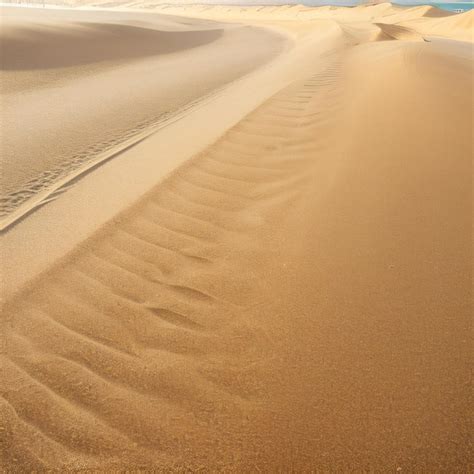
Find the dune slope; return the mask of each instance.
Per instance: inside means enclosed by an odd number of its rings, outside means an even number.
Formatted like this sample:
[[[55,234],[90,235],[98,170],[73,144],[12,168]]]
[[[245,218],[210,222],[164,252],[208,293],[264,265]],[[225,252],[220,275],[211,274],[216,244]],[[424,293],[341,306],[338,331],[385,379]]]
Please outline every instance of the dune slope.
[[[50,29],[43,25],[28,27],[22,26],[13,28],[10,34],[3,29],[2,48],[2,70],[23,70],[56,68],[82,65],[107,60],[118,60],[130,58],[138,58],[150,55],[167,54],[192,47],[197,47],[217,39],[223,33],[218,29],[200,31],[159,31],[127,25],[115,25],[87,23],[79,23],[68,27],[61,25]]]
[[[469,414],[469,329],[471,309],[471,135],[470,58],[448,53],[452,45],[394,40],[365,44],[326,54],[322,71],[294,83],[257,108],[206,150],[193,158],[33,283],[6,306],[2,348],[4,374],[1,383],[4,442],[3,465],[7,469],[154,469],[253,472],[340,470],[462,471],[468,469]]]
[[[90,11],[74,12],[7,8],[1,31],[2,59],[0,75],[2,107],[0,229],[27,212],[50,193],[58,183],[88,167],[109,157],[160,127],[187,109],[194,107],[234,81],[262,66],[282,52],[288,41],[282,36],[264,29],[191,19],[178,21],[170,17],[124,12],[105,18],[103,12]]]

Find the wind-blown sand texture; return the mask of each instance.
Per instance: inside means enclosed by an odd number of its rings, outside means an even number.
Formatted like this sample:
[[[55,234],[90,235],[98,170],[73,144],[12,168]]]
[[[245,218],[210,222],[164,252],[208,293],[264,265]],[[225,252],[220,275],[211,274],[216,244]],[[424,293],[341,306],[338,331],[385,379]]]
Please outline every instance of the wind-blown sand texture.
[[[470,389],[472,289],[472,45],[426,35],[446,20],[443,36],[465,37],[461,30],[472,14],[442,17],[425,8],[404,10],[385,5],[349,9],[312,9],[301,7],[156,7],[156,11],[248,24],[262,40],[285,32],[293,42],[267,67],[249,74],[246,94],[259,104],[170,172],[140,164],[140,158],[160,160],[160,134],[176,132],[176,151],[185,139],[176,123],[164,128],[73,185],[71,189],[4,233],[3,256],[7,265],[13,250],[41,244],[42,235],[58,242],[74,238],[65,231],[77,224],[70,197],[76,192],[85,203],[122,190],[86,187],[101,173],[110,184],[124,166],[132,179],[146,173],[156,183],[101,225],[97,216],[102,202],[88,209],[91,226],[87,237],[59,259],[56,254],[36,277],[10,288],[3,311],[1,395],[2,466],[6,471],[139,469],[172,472],[294,472],[337,471],[468,472],[472,467],[469,451],[471,423]],[[223,127],[236,104],[237,83],[221,93],[222,109],[189,110],[189,114],[208,114],[208,127]],[[36,259],[29,254],[8,273],[13,280]],[[42,234],[41,221],[51,226],[51,234]],[[259,77],[264,77],[269,89],[260,86]]]
[[[73,173],[107,157],[121,149],[128,140],[134,141],[172,119],[177,112],[191,105],[267,61],[283,48],[283,39],[270,32],[246,26],[227,25],[199,20],[180,21],[170,17],[137,13],[112,13],[92,11],[31,10],[6,8],[2,21],[2,165],[0,215],[4,219],[16,212],[20,215],[53,187]]]

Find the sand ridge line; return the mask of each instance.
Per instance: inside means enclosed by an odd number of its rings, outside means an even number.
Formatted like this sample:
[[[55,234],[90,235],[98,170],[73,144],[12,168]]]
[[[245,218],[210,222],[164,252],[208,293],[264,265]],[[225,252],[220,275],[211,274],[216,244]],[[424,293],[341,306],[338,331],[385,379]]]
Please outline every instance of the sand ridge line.
[[[243,146],[254,147],[254,136],[265,122],[266,107],[276,108],[271,100],[250,115],[248,125],[244,121],[209,149],[225,167],[227,156],[249,164],[244,178],[237,166],[226,167],[225,178],[218,170],[222,167],[213,159],[207,160],[205,151],[175,172],[143,201],[127,212],[98,236],[86,242],[56,269],[43,277],[43,283],[31,289],[32,300],[23,310],[23,297],[18,297],[10,331],[21,336],[8,337],[8,354],[16,353],[25,338],[30,342],[33,353],[28,362],[40,376],[42,384],[55,387],[66,400],[73,396],[82,407],[95,407],[92,393],[60,388],[53,367],[60,367],[66,362],[56,362],[45,371],[43,352],[52,330],[64,332],[59,325],[44,324],[43,318],[29,319],[39,311],[68,327],[67,343],[58,348],[56,336],[51,360],[70,360],[77,368],[69,380],[87,378],[95,390],[108,390],[118,394],[115,381],[126,389],[129,370],[136,365],[123,351],[137,359],[160,364],[165,350],[173,350],[165,357],[173,363],[172,373],[156,367],[157,386],[138,366],[134,368],[133,386],[146,397],[145,387],[149,386],[151,398],[155,400],[154,390],[166,391],[165,400],[178,401],[176,416],[186,405],[197,413],[211,400],[224,398],[240,411],[251,406],[259,388],[253,386],[253,371],[259,369],[261,363],[255,360],[253,345],[239,349],[239,363],[234,358],[234,349],[224,347],[215,337],[245,331],[246,323],[238,329],[236,325],[246,308],[255,308],[261,304],[256,276],[246,270],[244,262],[258,251],[250,235],[261,226],[263,216],[276,206],[294,198],[295,185],[290,176],[268,173],[266,169],[252,168],[253,158],[227,149],[226,138]],[[142,450],[145,445],[156,446],[149,422],[140,416],[136,421],[144,432],[133,433],[135,422],[121,421],[121,416],[108,419],[109,408],[104,420],[113,420],[112,428],[123,430],[124,437],[140,443],[136,449],[131,442],[125,449],[134,449],[151,462],[151,457]],[[214,360],[217,354],[238,372],[239,378],[224,383],[215,374]],[[144,236],[150,241],[174,242],[180,253],[167,252],[165,260],[145,243],[138,246],[136,241]],[[221,200],[212,189],[217,189],[233,201],[236,190],[248,199],[232,212],[221,207]],[[72,440],[47,423],[40,423],[41,429],[68,447]],[[182,178],[196,173],[198,169],[206,172],[198,178],[203,188],[198,192]],[[9,390],[8,401],[28,419],[29,409]],[[319,91],[307,95],[305,106],[299,97],[294,98],[300,112],[323,93]],[[270,152],[260,155],[268,167],[279,169],[279,159]],[[188,260],[183,266],[183,252],[207,256],[208,262]],[[296,177],[307,170],[311,160],[295,164],[291,173]],[[263,128],[261,136],[263,148],[275,138]],[[145,398],[140,406],[149,413],[157,413]],[[169,230],[181,229],[182,237],[169,239]],[[236,272],[235,257],[247,255],[242,263]],[[138,396],[121,389],[120,399]],[[96,439],[99,445],[91,451],[97,455],[104,441]],[[94,336],[106,332],[110,343]],[[183,199],[176,201],[173,189],[178,189]],[[109,456],[123,449],[121,443],[116,443],[118,451],[108,450]],[[57,410],[52,399],[47,409],[53,413]],[[240,228],[239,237],[229,232],[230,228]],[[280,93],[289,101],[295,92]],[[188,375],[180,381],[181,365]],[[117,399],[116,409],[122,410],[126,407]],[[120,360],[119,374],[112,362]],[[313,117],[313,127],[318,127],[319,118]],[[201,399],[190,393],[202,390]],[[285,186],[273,191],[274,182]],[[219,284],[223,277],[226,281],[226,290]],[[216,210],[213,215],[206,212],[209,206]],[[166,276],[156,269],[167,267]],[[159,425],[166,430],[167,423],[163,419]],[[196,375],[189,379],[193,365]],[[178,387],[186,392],[177,396]],[[301,141],[308,132],[303,128]],[[229,256],[228,248],[237,247]],[[61,311],[55,304],[61,300]],[[66,423],[70,415],[62,415]],[[79,434],[73,439],[85,439]],[[76,456],[86,459],[79,451]],[[271,113],[278,122],[278,114]]]
[[[1,389],[7,430],[5,464],[31,471],[41,466],[65,470],[79,468],[255,472],[357,470],[458,471],[469,467],[469,386],[470,350],[468,337],[471,309],[471,147],[472,104],[465,92],[470,84],[468,61],[433,42],[382,41],[359,45],[320,74],[289,86],[255,110],[203,152],[194,157],[33,282],[6,305],[8,318],[4,358],[16,361],[38,377],[32,382],[20,369],[8,363],[7,382]],[[98,430],[88,417],[78,423],[82,409],[100,413]],[[37,315],[39,311],[64,324],[72,333]],[[25,431],[22,420],[31,420],[39,431]],[[292,139],[274,140],[287,127]],[[310,55],[311,69],[320,66]]]
[[[98,166],[104,164],[109,160],[122,153],[164,128],[180,120],[190,112],[204,106],[214,100],[216,96],[224,94],[226,90],[245,78],[245,75],[210,93],[190,102],[173,113],[166,114],[162,114],[161,118],[153,124],[147,124],[147,128],[141,132],[135,134],[130,138],[125,140],[121,140],[120,144],[102,153],[97,154],[94,159],[79,167],[62,179],[56,181],[45,190],[36,194],[12,212],[8,212],[7,216],[0,219],[0,233],[7,231],[13,225],[38,208],[57,198],[71,186],[78,179],[83,177]],[[2,196],[2,200],[7,199]]]
[[[6,217],[0,218],[0,233],[6,231],[25,216],[54,199],[67,190],[77,179],[81,178],[97,167],[134,146],[161,129],[178,121],[188,114],[190,111],[206,105],[218,95],[224,93],[225,89],[233,84],[231,83],[226,86],[198,99],[191,102],[174,113],[166,114],[153,125],[149,125],[146,129],[130,138],[122,141],[116,146],[101,154],[96,155],[95,159],[87,163],[68,174],[68,176],[54,183],[42,192],[36,194],[13,212],[8,213]]]
[[[24,100],[19,93],[5,97],[4,108],[5,120],[3,170],[4,192],[0,200],[1,228],[5,228],[27,212],[31,212],[50,198],[53,191],[72,178],[76,179],[101,162],[105,162],[123,150],[167,125],[174,123],[198,104],[203,105],[209,104],[213,96],[219,95],[256,70],[264,70],[268,63],[291,48],[291,40],[268,29],[245,26],[226,26],[221,24],[224,34],[211,44],[195,48],[192,53],[186,49],[175,54],[158,56],[102,68],[96,67],[93,71],[77,66],[73,75],[53,87],[29,91]],[[214,70],[208,56],[214,56],[226,63],[225,52],[234,47],[238,56],[229,67],[216,72],[216,77],[205,80]],[[187,76],[173,78],[173,69],[186,69],[188,62],[196,67],[194,84],[190,88],[186,88]],[[247,41],[262,39],[262,46],[245,55],[239,48]],[[157,15],[148,20],[151,27],[172,21]],[[75,16],[69,11],[65,25],[56,20],[66,31]],[[41,72],[37,82],[50,84],[50,74],[43,77]],[[25,79],[22,71],[13,71],[18,83]],[[120,20],[126,22],[127,16],[146,19],[146,15],[130,14]],[[65,68],[60,68],[54,77],[61,79]],[[59,141],[53,132],[63,126]],[[100,20],[101,16],[96,11],[89,20]],[[20,142],[29,144],[20,151]],[[97,103],[97,106],[87,107],[88,102]],[[42,116],[43,108],[48,110],[48,115]],[[127,110],[120,111],[129,100]],[[109,87],[108,80],[115,84],[114,88]],[[161,98],[159,90],[168,95]],[[14,159],[15,155],[22,156],[21,160]],[[130,80],[137,87],[130,88]],[[197,25],[203,20],[193,20]]]
[[[293,42],[287,46],[290,54],[283,55],[240,82],[210,103],[156,134],[112,160],[106,168],[102,167],[70,189],[70,193],[64,193],[62,198],[38,209],[18,225],[11,227],[9,232],[4,232],[2,238],[3,251],[7,253],[5,275],[9,275],[5,287],[5,296],[10,295],[71,249],[109,219],[139,198],[144,189],[150,189],[159,179],[185,160],[217,138],[242,117],[263,101],[268,95],[272,95],[293,80],[306,74],[309,66],[305,63],[309,52],[336,51],[343,46],[339,43],[340,30],[329,22],[319,36],[300,48],[293,49]],[[45,250],[41,255],[31,255],[32,248],[21,244],[26,239],[17,236],[30,232],[31,226],[37,230],[31,230],[40,239]],[[54,230],[58,224],[57,214],[65,212],[64,219],[72,212],[77,216],[82,215],[74,232],[69,226]],[[196,130],[193,141],[176,143],[177,137],[187,133],[189,129]],[[229,103],[248,88],[249,93],[234,106],[229,108]],[[215,125],[215,132],[209,127],[202,126],[205,120],[211,120]],[[104,195],[100,198],[101,206],[95,207],[98,200],[94,198],[97,190]],[[158,162],[153,151],[157,147],[163,151]],[[54,245],[53,234],[63,236],[58,245]],[[121,193],[111,193],[113,180]],[[190,178],[195,186],[199,186],[199,182]],[[51,225],[42,226],[46,218]],[[131,174],[126,170],[130,166],[134,170]],[[195,128],[193,120],[201,121]],[[154,169],[157,173],[150,173],[148,169]],[[26,269],[21,262],[28,262]],[[97,185],[96,180],[105,182]],[[218,115],[223,118],[216,121]],[[277,78],[276,71],[281,71]],[[257,88],[252,84],[260,84]]]

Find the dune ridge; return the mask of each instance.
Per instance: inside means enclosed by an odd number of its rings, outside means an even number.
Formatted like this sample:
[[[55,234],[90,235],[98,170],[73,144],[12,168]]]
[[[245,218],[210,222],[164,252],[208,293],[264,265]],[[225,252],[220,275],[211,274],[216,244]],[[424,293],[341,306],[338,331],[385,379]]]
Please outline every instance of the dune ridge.
[[[164,421],[141,414],[136,426],[125,413],[122,420],[113,414],[114,423],[95,421],[89,426],[81,413],[84,404],[95,413],[105,407],[101,404],[93,408],[87,391],[79,393],[61,389],[59,381],[49,369],[43,371],[38,364],[65,370],[72,375],[71,383],[82,385],[81,379],[92,377],[94,392],[100,385],[105,393],[114,394],[122,400],[116,408],[120,411],[137,396],[144,409],[156,413],[172,412],[175,419],[184,422],[190,409],[206,410],[208,396],[217,397],[230,416],[231,410],[252,411],[257,392],[253,365],[261,364],[259,344],[248,344],[254,337],[266,339],[263,330],[235,319],[239,313],[245,314],[262,303],[258,276],[245,271],[244,261],[239,271],[227,254],[261,258],[251,236],[262,217],[258,215],[273,203],[291,200],[296,183],[301,182],[306,152],[320,145],[296,138],[280,140],[303,158],[288,159],[284,154],[275,160],[272,150],[287,122],[295,123],[319,84],[331,84],[335,68],[328,68],[324,74],[309,81],[296,91],[281,94],[223,137],[216,145],[179,170],[140,203],[109,226],[66,260],[74,262],[72,268],[66,263],[62,274],[47,279],[63,306],[59,314],[48,294],[52,288],[40,290],[30,302],[34,305],[25,309],[13,302],[7,313],[22,313],[27,317],[15,316],[15,334],[8,334],[9,353],[22,353],[21,358],[10,357],[5,384],[20,383],[26,375],[40,390],[38,394],[51,416],[64,421],[57,428],[38,413],[30,412],[21,399],[6,397],[20,419],[11,426],[36,431],[39,445],[53,457],[57,448],[74,454],[69,462],[105,467],[124,466],[124,452],[130,454],[129,462],[161,465],[173,462],[166,454],[156,457],[163,444],[171,451],[180,449],[173,436],[181,437],[190,426],[187,422],[177,433],[157,436],[156,423],[163,425]],[[57,329],[67,341],[59,355],[40,355],[42,335],[24,345],[28,314],[36,314],[34,325],[48,340]],[[10,457],[42,463],[33,450],[27,457],[20,443],[14,443],[17,451],[11,451]],[[224,360],[235,367],[238,380],[219,380]],[[117,323],[115,309],[121,307],[143,321]],[[143,375],[138,361],[143,356],[151,363],[148,370],[156,373],[151,380]],[[84,421],[64,438],[71,416]],[[89,432],[99,422],[101,434],[91,446]],[[114,359],[122,369],[116,375],[107,368]],[[305,118],[305,130],[313,128],[318,119]],[[129,442],[149,445],[136,451]],[[139,331],[131,341],[129,331],[133,326]],[[238,347],[225,344],[226,333]],[[89,345],[91,359],[83,352],[83,344]],[[262,118],[268,124],[264,133],[259,128]],[[227,281],[225,290],[218,283],[225,275]],[[66,456],[62,468],[71,467]],[[257,152],[261,158],[258,165],[254,163]],[[156,294],[155,285],[160,285],[161,295]],[[210,354],[203,346],[213,345]],[[162,366],[164,355],[169,369]],[[121,378],[134,377],[124,384]],[[210,456],[210,443],[206,451]]]
[[[173,52],[199,46],[216,40],[223,33],[220,29],[196,31],[161,31],[128,25],[123,25],[84,23],[78,23],[74,25],[60,28],[56,24],[49,30],[46,25],[28,27],[15,25],[10,33],[9,29],[2,28],[2,70],[25,70],[58,68],[93,63],[106,60],[119,60],[144,56],[162,54],[169,54]],[[99,43],[101,47],[95,47]]]
[[[100,23],[104,17],[96,12],[81,12],[77,22],[72,12],[57,12],[52,17],[42,10],[25,13],[14,10],[6,15],[5,27],[2,31],[2,48],[5,53],[2,65],[2,166],[0,208],[2,230],[45,201],[65,183],[138,141],[203,103],[226,86],[276,57],[286,46],[288,40],[276,33],[246,26],[238,27],[198,20],[189,20],[190,26],[160,16],[144,17],[139,14],[116,14],[118,20]],[[244,54],[245,47],[256,42],[251,52]],[[55,135],[58,127],[64,128],[59,140]],[[184,74],[193,65],[193,76]],[[127,24],[119,24],[120,18],[126,18]],[[22,20],[29,26],[18,27]],[[234,51],[232,59],[227,54]]]
[[[321,56],[325,66],[275,95],[72,252],[7,305],[3,346],[2,411],[6,436],[4,465],[32,469],[137,469],[273,471],[284,466],[295,470],[352,468],[450,470],[467,468],[468,388],[458,382],[467,374],[469,347],[465,334],[469,323],[469,254],[470,192],[469,103],[460,91],[470,83],[465,67],[466,58],[448,59],[429,42],[394,41],[370,43]],[[455,113],[465,119],[451,125],[442,119]],[[443,95],[448,80],[456,80],[458,87]],[[391,91],[390,97],[376,84],[380,79]],[[393,142],[407,152],[402,160]],[[445,73],[425,75],[435,67]],[[423,119],[441,110],[430,123]],[[427,153],[426,143],[437,143]]]
[[[369,30],[374,40],[398,39],[426,41],[433,35],[472,41],[472,12],[456,15],[436,11],[431,7],[397,8],[387,3],[350,9],[310,8],[300,6],[270,7],[177,6],[149,3],[154,10],[165,14],[158,20],[150,21],[137,14],[125,24],[119,24],[120,12],[115,12],[117,20],[100,23],[104,17],[100,12],[79,12],[81,21],[72,22],[65,11],[54,10],[50,19],[40,10],[33,15],[31,26],[21,26],[14,13],[7,13],[2,30],[3,57],[2,66],[2,107],[4,111],[2,194],[0,202],[3,229],[48,199],[68,177],[72,178],[128,146],[132,137],[136,141],[167,123],[179,111],[184,112],[220,87],[255,68],[263,59],[268,60],[283,50],[283,41],[269,35],[268,41],[257,41],[258,34],[247,29],[241,32],[248,44],[263,45],[261,51],[253,47],[254,59],[244,58],[237,68],[228,66],[229,73],[212,83],[210,70],[202,69],[202,83],[193,96],[179,97],[187,94],[171,78],[159,83],[161,89],[167,92],[166,97],[158,96],[153,108],[146,99],[158,89],[151,79],[146,79],[133,95],[143,95],[131,104],[125,100],[127,80],[144,69],[132,65],[148,60],[152,65],[154,57],[175,56],[178,51],[203,47],[207,44],[222,43],[222,52],[226,41],[218,38],[234,35],[236,48],[243,48],[243,42],[228,24],[209,24],[209,18],[227,22],[237,15],[240,20],[284,22],[287,30],[292,29],[287,23],[294,23],[293,36],[298,37],[302,22],[332,21],[351,34],[358,30],[365,42]],[[76,99],[86,87],[107,103],[96,112],[96,127],[84,124],[82,106]],[[63,86],[67,78],[76,80],[62,97],[50,98],[45,90],[34,93],[40,83],[45,87]],[[66,119],[71,130],[65,138],[52,146],[51,131]],[[117,110],[118,101],[107,86],[110,80],[123,85],[116,88],[124,107],[130,107],[126,115]],[[26,141],[31,144],[21,161],[10,158],[21,153],[14,145]],[[27,91],[36,95],[29,98],[30,110],[24,110],[23,93]],[[46,101],[51,109],[46,122],[36,111],[44,109]],[[175,19],[184,11],[196,19],[185,22]],[[80,83],[75,79],[82,76],[89,81],[78,91],[72,85]],[[112,72],[131,62],[132,67],[119,73]],[[32,117],[36,123],[20,125],[26,117]],[[107,125],[113,115],[116,123],[113,130]],[[22,137],[21,130],[39,129]],[[186,66],[171,64],[168,70]],[[89,46],[100,41],[101,48]],[[97,75],[97,81],[91,82],[91,75]],[[38,169],[40,161],[44,163],[43,170]],[[107,134],[104,139],[103,127],[107,127]],[[121,6],[126,9],[128,4],[124,1]]]
[[[408,28],[398,25],[389,24],[383,23],[374,23],[374,25],[380,28],[381,34],[376,39],[380,41],[392,39],[412,41],[425,41],[422,35]]]
[[[182,7],[182,11],[214,18],[224,12],[228,19],[286,29],[297,45],[281,53],[282,67],[252,76],[256,88],[287,75],[281,86],[222,134],[167,175],[159,174],[160,149],[150,137],[134,150],[156,157],[154,185],[73,249],[5,300],[1,320],[0,468],[7,470],[132,470],[242,472],[385,470],[416,472],[458,472],[470,469],[470,408],[469,371],[472,359],[469,336],[472,308],[472,94],[472,50],[464,44],[435,38],[421,42],[419,30],[388,22],[393,6],[355,7],[354,21],[347,22],[348,12],[328,7],[320,10],[345,20],[284,21],[303,11],[303,7],[257,7],[238,12],[232,7]],[[229,103],[218,110],[217,119],[223,122],[237,99],[228,92]]]

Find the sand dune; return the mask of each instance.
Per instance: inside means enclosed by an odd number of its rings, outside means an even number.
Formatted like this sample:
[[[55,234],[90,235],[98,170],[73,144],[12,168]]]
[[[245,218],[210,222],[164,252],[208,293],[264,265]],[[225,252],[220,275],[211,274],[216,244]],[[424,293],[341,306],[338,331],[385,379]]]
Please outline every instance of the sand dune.
[[[17,70],[46,69],[81,65],[107,60],[119,60],[133,58],[138,58],[150,55],[167,54],[192,47],[197,47],[218,39],[222,32],[218,29],[199,31],[162,31],[125,25],[118,25],[86,23],[79,23],[68,26],[59,26],[48,28],[45,24],[40,27],[36,24],[31,27],[14,27],[11,32],[3,30],[2,45],[2,70]]]
[[[1,461],[4,470],[132,470],[260,472],[360,471],[461,472],[469,470],[469,391],[472,248],[472,111],[471,82],[472,50],[455,41],[421,41],[420,29],[387,22],[390,5],[354,9],[354,22],[324,19],[287,22],[281,18],[312,9],[266,7],[252,9],[254,29],[263,24],[286,29],[297,45],[283,52],[277,79],[288,73],[286,84],[165,178],[154,166],[155,185],[62,258],[7,299],[2,320],[1,426],[4,440]],[[187,13],[244,21],[232,7],[182,7]],[[160,131],[135,148],[159,161],[162,150],[153,144]],[[224,121],[236,103],[229,87],[227,106],[207,122]],[[349,15],[343,10],[323,9],[321,14]],[[74,226],[75,215],[64,218],[64,227]],[[86,189],[87,177],[75,189]],[[253,83],[262,88],[257,71]],[[21,236],[21,222],[13,229]]]
[[[53,14],[42,10],[23,13],[25,9],[6,9],[2,38],[1,100],[2,104],[2,165],[0,211],[2,228],[49,195],[59,183],[117,152],[161,126],[183,110],[193,106],[231,82],[263,65],[278,54],[285,47],[286,41],[281,35],[247,26],[238,27],[189,19],[186,24],[156,15],[151,17],[141,14],[116,14],[104,22],[103,13],[83,11],[78,14],[65,11]],[[58,129],[62,129],[61,137],[55,137]]]
[[[354,25],[363,22],[375,22],[397,24],[402,22],[400,26],[412,29],[421,34],[447,37],[464,41],[472,41],[472,11],[454,15],[450,12],[430,6],[418,6],[410,8],[403,8],[386,3],[381,3],[377,5],[362,5],[352,8],[320,7],[313,8],[296,5],[289,7],[267,6],[260,7],[214,6],[176,6],[172,5],[162,6],[158,4],[153,8],[160,11],[172,13],[186,12],[186,14],[201,17],[211,16],[223,19],[238,16],[245,19],[274,21],[317,20],[324,19],[333,20],[345,25]]]
[[[377,37],[377,40],[381,41],[393,39],[399,40],[414,41],[424,41],[423,36],[415,31],[409,28],[394,24],[374,23],[381,31],[381,35]]]
[[[416,29],[426,35],[440,36],[450,38],[454,38],[463,41],[473,42],[474,38],[473,32],[474,26],[474,10],[469,11],[458,15],[452,15],[442,18],[426,18],[422,21],[415,19],[402,23],[410,28]]]

